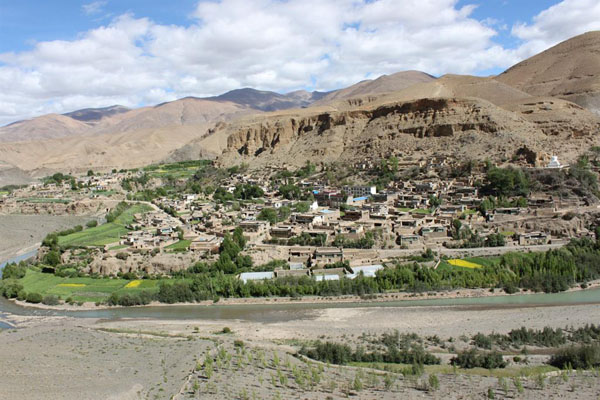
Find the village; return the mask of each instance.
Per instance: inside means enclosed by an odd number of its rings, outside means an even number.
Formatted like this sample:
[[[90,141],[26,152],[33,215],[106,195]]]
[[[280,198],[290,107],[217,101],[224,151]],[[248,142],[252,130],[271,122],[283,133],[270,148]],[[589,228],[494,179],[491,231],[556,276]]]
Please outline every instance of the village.
[[[95,215],[101,224],[102,216],[121,202],[145,205],[132,214],[118,235],[105,238],[101,241],[64,239],[72,246],[62,253],[62,263],[76,262],[84,254],[95,258],[87,272],[108,275],[140,271],[150,274],[168,273],[186,268],[198,260],[215,261],[225,236],[240,228],[247,242],[244,253],[250,256],[255,266],[265,265],[274,260],[285,261],[274,269],[244,271],[238,276],[243,282],[292,276],[311,276],[318,280],[352,279],[359,275],[372,276],[390,260],[421,256],[428,251],[436,256],[426,260],[433,268],[442,256],[495,255],[511,251],[543,251],[566,244],[571,238],[591,236],[582,219],[573,217],[573,212],[597,209],[576,196],[568,197],[533,191],[524,199],[511,206],[482,207],[485,197],[476,183],[483,178],[476,172],[464,177],[420,177],[404,181],[393,181],[380,191],[375,185],[329,185],[316,174],[298,179],[290,186],[289,178],[278,178],[277,171],[263,170],[261,174],[235,171],[221,181],[218,189],[211,192],[190,193],[182,192],[155,197],[149,201],[136,201],[132,191],[124,190],[124,181],[137,179],[146,173],[142,170],[105,173],[29,185],[1,195],[0,208],[1,213]],[[554,156],[544,169],[560,171],[564,168]],[[444,160],[426,160],[430,169],[443,168]],[[415,167],[415,162],[400,164],[398,169]],[[368,168],[368,162],[355,165],[358,170]],[[283,190],[283,186],[295,189],[295,196]],[[161,185],[161,179],[154,179],[156,187]]]

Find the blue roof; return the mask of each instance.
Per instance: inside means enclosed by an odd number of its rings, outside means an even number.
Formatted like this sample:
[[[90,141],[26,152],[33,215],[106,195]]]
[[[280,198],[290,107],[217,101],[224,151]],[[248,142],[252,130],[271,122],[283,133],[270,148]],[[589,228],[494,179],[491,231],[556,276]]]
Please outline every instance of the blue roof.
[[[319,190],[313,190],[313,192],[312,190],[313,194],[318,194],[319,192]]]
[[[363,201],[368,199],[368,197],[366,196],[362,196],[364,197],[358,197],[353,199],[354,202],[359,201]]]
[[[334,212],[328,209],[323,209],[325,210],[321,210],[320,213],[326,214]]]

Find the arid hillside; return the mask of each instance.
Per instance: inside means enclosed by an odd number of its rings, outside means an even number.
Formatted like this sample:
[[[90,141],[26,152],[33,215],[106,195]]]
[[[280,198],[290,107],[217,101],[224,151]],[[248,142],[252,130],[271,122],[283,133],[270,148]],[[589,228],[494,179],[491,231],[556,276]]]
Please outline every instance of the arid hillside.
[[[558,97],[571,101],[600,114],[600,31],[593,31],[573,38],[559,44],[512,67],[495,78],[502,82],[536,96],[549,96]]]
[[[425,83],[435,81],[434,77],[423,72],[417,71],[403,71],[389,75],[384,75],[374,80],[364,80],[347,88],[331,92],[326,95],[321,99],[313,103],[313,105],[321,105],[328,104],[334,101],[367,95],[396,92],[421,83]]]
[[[512,112],[481,99],[437,98],[391,101],[389,95],[380,100],[373,100],[368,105],[351,99],[349,109],[311,113],[310,109],[299,112],[289,112],[238,121],[224,128],[224,134],[228,136],[227,147],[220,161],[227,166],[244,161],[256,167],[267,165],[301,165],[307,160],[314,162],[338,162],[350,163],[390,156],[419,156],[444,155],[466,159],[484,159],[509,160],[519,148],[526,146],[537,154],[539,162],[546,162],[550,155],[558,153],[565,157],[576,157],[579,147],[586,147],[597,139],[593,135],[600,127],[600,122],[591,113],[578,109],[588,120],[589,124],[582,123],[578,117],[570,121],[553,121],[539,110],[531,113]],[[577,128],[577,135],[573,135],[573,127]]]

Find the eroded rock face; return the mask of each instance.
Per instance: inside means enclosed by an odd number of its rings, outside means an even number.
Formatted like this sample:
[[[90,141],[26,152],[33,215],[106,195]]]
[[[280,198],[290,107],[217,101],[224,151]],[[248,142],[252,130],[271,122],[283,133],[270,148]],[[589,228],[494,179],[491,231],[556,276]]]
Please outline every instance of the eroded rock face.
[[[367,106],[356,105],[342,111],[337,110],[312,114],[307,110],[302,114],[276,115],[262,118],[254,121],[229,125],[226,129],[228,135],[227,146],[220,160],[224,165],[240,163],[240,158],[255,165],[302,164],[307,160],[314,162],[350,161],[358,158],[374,158],[385,157],[399,153],[417,151],[450,153],[460,156],[464,154],[474,159],[478,154],[489,158],[492,148],[497,156],[511,155],[525,143],[532,147],[547,137],[537,124],[514,112],[505,110],[485,101],[476,99],[436,98]]]

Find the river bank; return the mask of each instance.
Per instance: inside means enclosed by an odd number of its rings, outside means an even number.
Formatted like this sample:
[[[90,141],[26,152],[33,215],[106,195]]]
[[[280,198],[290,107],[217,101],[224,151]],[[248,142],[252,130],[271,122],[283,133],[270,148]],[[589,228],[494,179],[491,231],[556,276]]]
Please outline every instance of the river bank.
[[[263,398],[272,398],[273,393],[284,391],[289,399],[297,396],[293,386],[270,387],[270,373],[286,368],[288,353],[293,354],[301,343],[317,340],[333,341],[354,346],[364,344],[365,337],[373,337],[396,330],[402,333],[415,333],[424,338],[434,335],[457,346],[466,346],[471,336],[477,333],[504,333],[522,326],[534,329],[546,327],[563,328],[567,326],[579,327],[600,320],[600,307],[593,305],[564,306],[482,310],[465,307],[367,307],[314,309],[310,311],[265,311],[282,317],[265,322],[264,317],[223,319],[164,319],[122,318],[114,320],[57,316],[6,316],[18,328],[1,332],[0,358],[11,366],[0,378],[0,399],[24,398],[33,399],[80,399],[84,398],[133,399],[149,397],[168,398],[175,393],[186,393],[185,380],[210,351],[214,355],[216,345],[223,346],[232,354],[236,354],[234,341],[243,342],[246,350],[267,352],[267,361],[272,365],[273,352],[279,351],[280,367],[267,368],[263,382],[257,383],[257,376],[265,372],[264,367],[247,362],[241,367],[232,368],[229,374],[221,367],[214,372],[225,376],[201,379],[203,386],[203,398],[239,398],[238,394],[226,394],[233,378],[240,384],[236,387],[254,388]],[[466,391],[476,398],[490,386],[501,387],[495,377],[457,374],[450,370],[439,374],[441,388],[437,395],[450,399]],[[577,382],[579,396],[571,397],[568,384],[557,382],[540,389],[533,379],[522,378],[527,392],[522,395],[513,394],[513,398],[590,398],[597,389],[599,380]],[[398,376],[398,384],[393,391],[380,389],[360,394],[360,398],[422,398],[425,393],[411,386],[411,380]],[[344,382],[353,380],[356,369],[326,366],[324,383],[334,378]],[[314,392],[302,391],[303,398],[319,399],[327,393],[322,389]],[[31,380],[44,387],[44,391],[33,390]],[[532,363],[539,357],[534,354],[528,356]],[[253,360],[260,359],[254,351]],[[226,326],[230,334],[222,333]],[[209,389],[207,382],[215,386]],[[343,398],[339,393],[334,398]],[[290,355],[291,363],[296,359]]]
[[[49,233],[59,230],[67,229],[79,224],[84,224],[95,217],[88,216],[56,215],[19,215],[12,214],[8,215],[0,215],[0,263],[37,248],[45,236]]]
[[[273,297],[263,298],[221,298],[217,302],[209,300],[195,303],[181,303],[167,304],[154,301],[147,305],[128,307],[131,308],[205,306],[203,307],[222,306],[265,305],[284,304],[317,305],[338,304],[355,305],[360,306],[364,304],[406,302],[414,303],[420,301],[443,300],[478,299],[495,298],[499,300],[505,299],[520,299],[524,296],[543,296],[543,294],[525,290],[512,294],[506,293],[500,289],[491,290],[482,288],[476,289],[461,289],[418,293],[402,292],[375,294],[363,296],[348,295],[340,296]],[[119,306],[96,305],[92,302],[86,302],[80,305],[65,303],[53,306],[40,303],[34,304],[12,299],[10,301],[19,306],[34,309],[61,311],[84,311],[105,310],[123,308]],[[571,293],[581,291],[588,291],[600,288],[600,280],[596,280],[587,283],[585,290],[579,286],[574,287],[562,293]],[[512,304],[519,304],[528,303],[527,298],[523,301],[516,301]],[[498,303],[511,304],[511,301],[498,301]],[[590,301],[600,303],[600,296],[595,300]],[[541,304],[534,301],[532,304]]]

